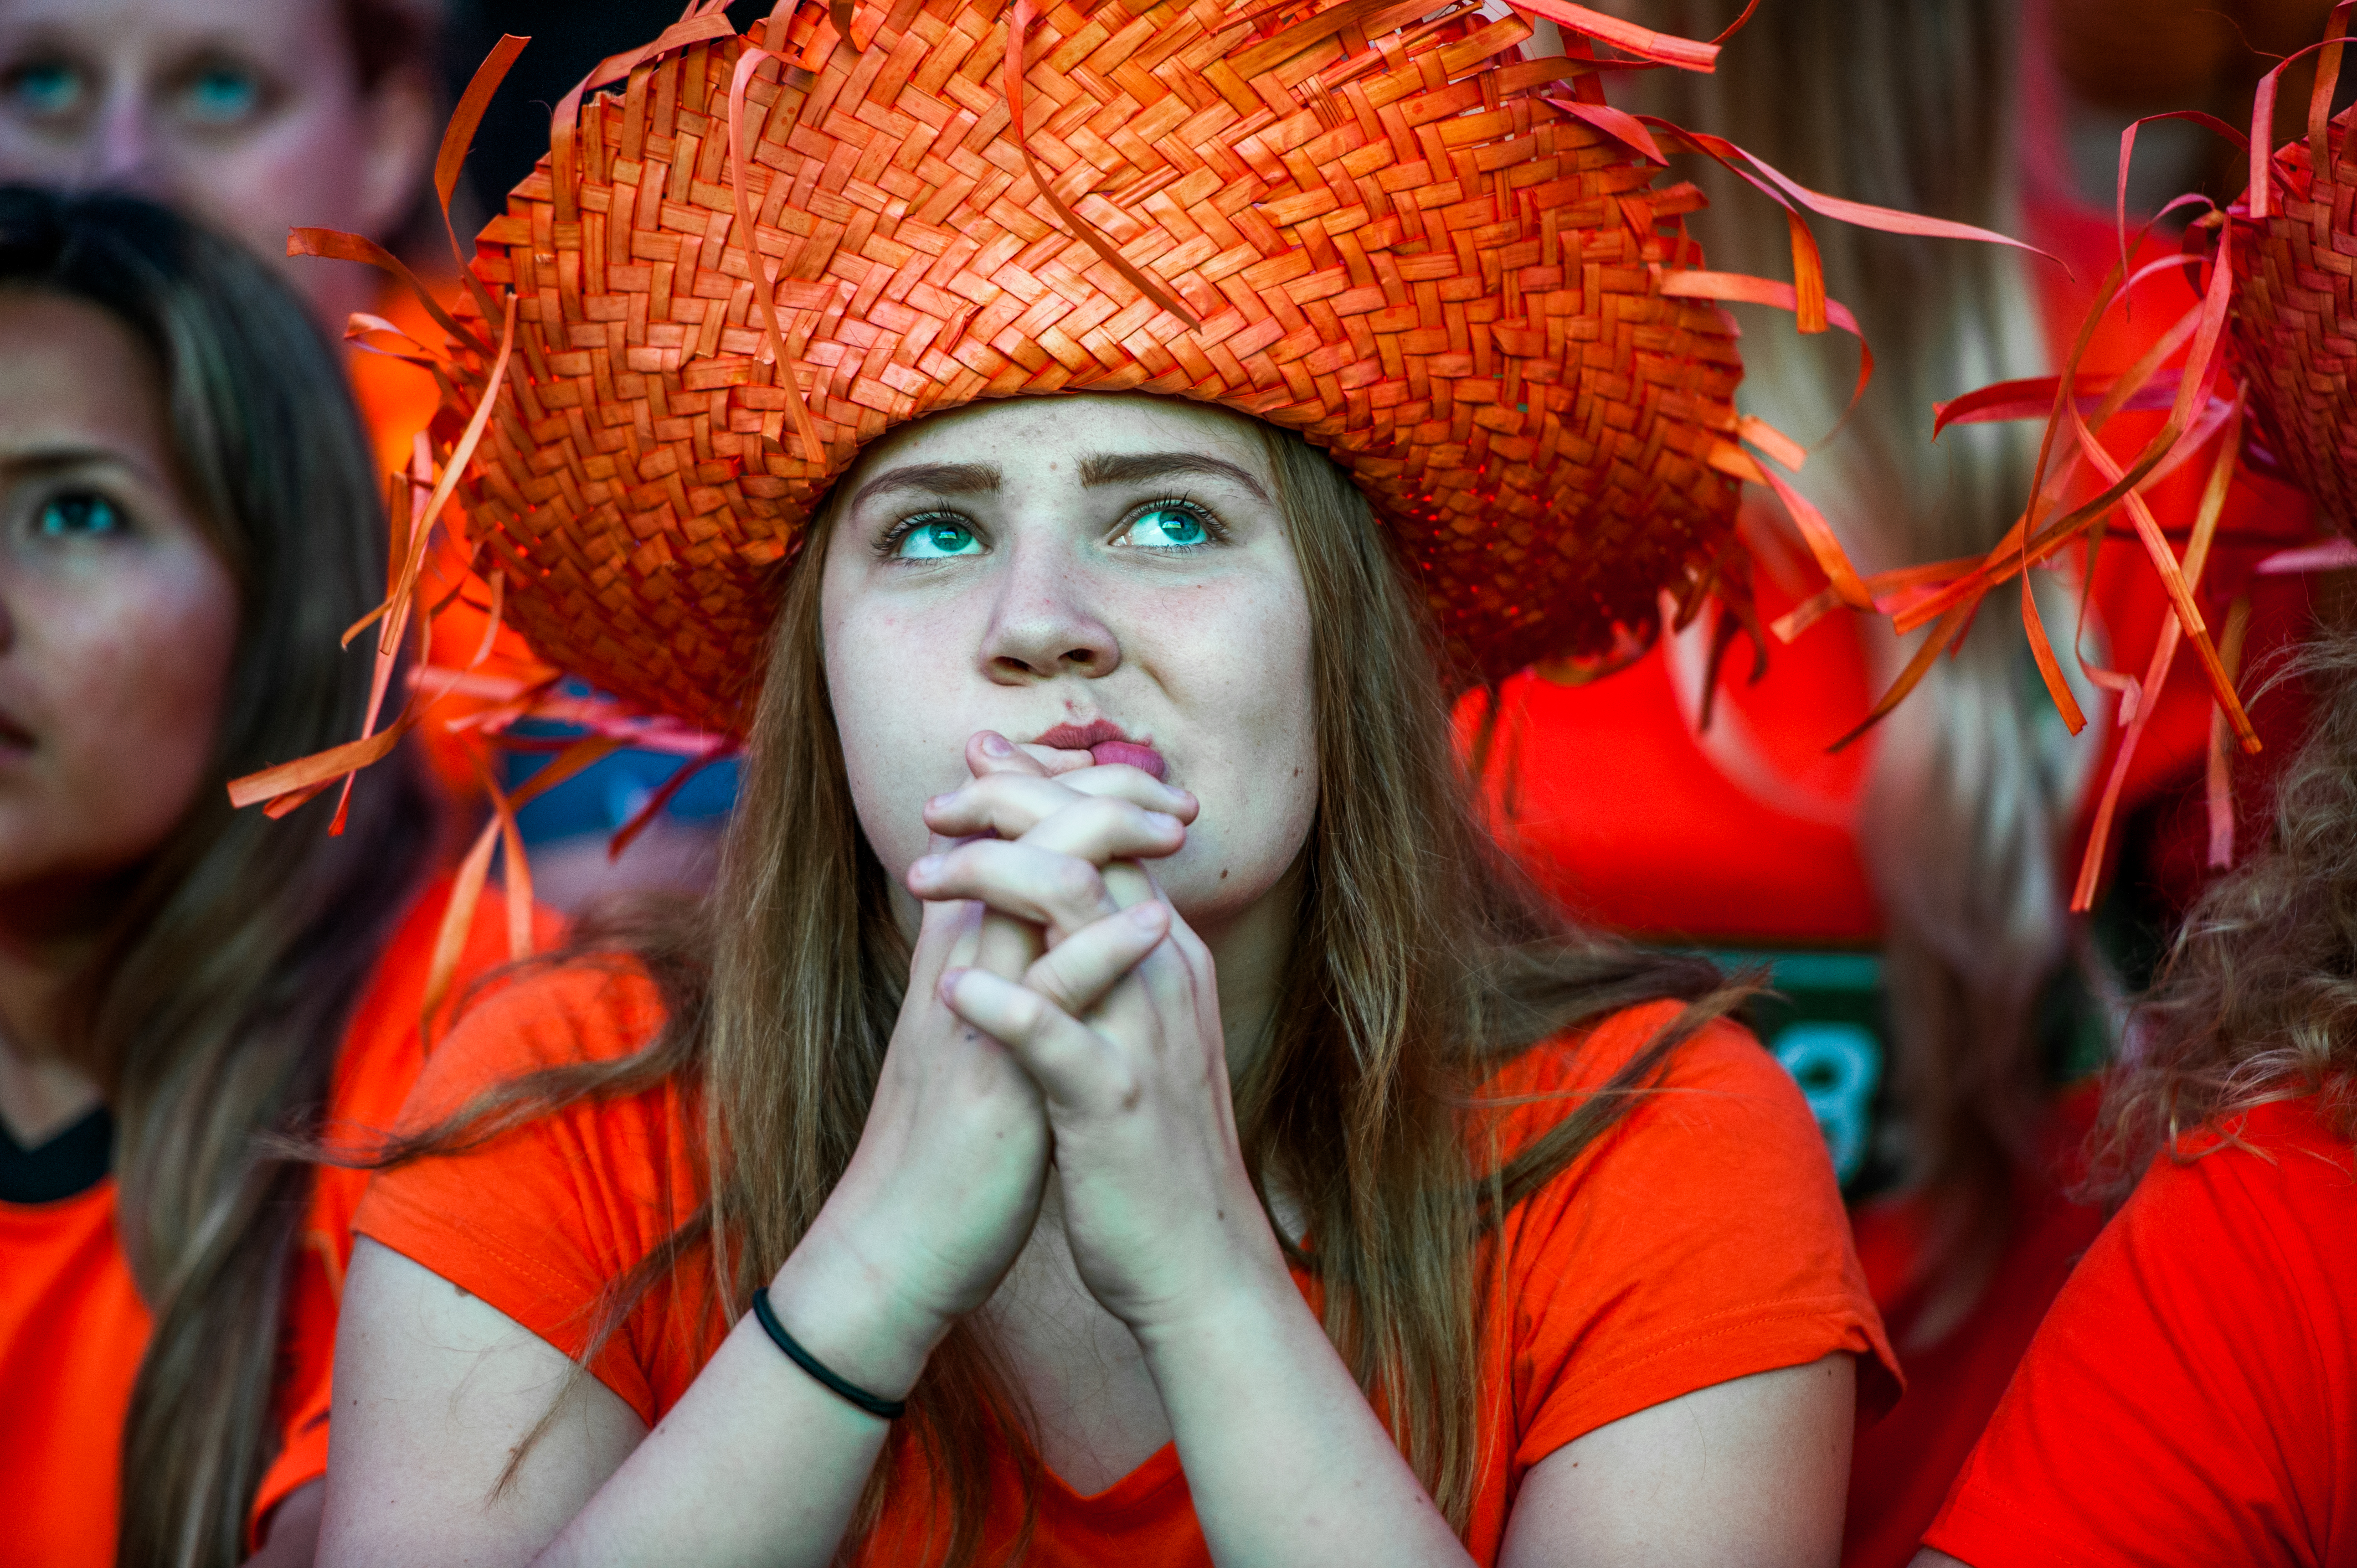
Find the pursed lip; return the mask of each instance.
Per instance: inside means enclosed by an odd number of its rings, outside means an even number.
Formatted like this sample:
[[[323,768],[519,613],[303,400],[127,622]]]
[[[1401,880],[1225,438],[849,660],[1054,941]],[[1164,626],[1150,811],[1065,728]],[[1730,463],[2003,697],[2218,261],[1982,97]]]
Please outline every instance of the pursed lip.
[[[1089,750],[1099,745],[1114,742],[1150,746],[1151,741],[1133,736],[1119,725],[1108,720],[1097,719],[1085,725],[1060,725],[1039,735],[1030,743],[1057,749]]]
[[[1099,765],[1126,765],[1135,767],[1159,779],[1166,777],[1168,764],[1147,738],[1135,737],[1113,721],[1100,719],[1084,725],[1062,724],[1038,735],[1030,744],[1063,750],[1086,750]]]

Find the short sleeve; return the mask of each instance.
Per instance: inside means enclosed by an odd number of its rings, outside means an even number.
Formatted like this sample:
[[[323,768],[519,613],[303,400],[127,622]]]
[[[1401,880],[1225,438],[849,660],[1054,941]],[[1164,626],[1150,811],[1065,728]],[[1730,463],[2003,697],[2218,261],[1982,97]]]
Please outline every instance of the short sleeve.
[[[1898,1397],[1898,1370],[1858,1264],[1824,1141],[1796,1085],[1745,1029],[1716,1023],[1675,1050],[1658,1086],[1642,1091],[1611,1131],[1509,1217],[1499,1240],[1512,1326],[1512,1383],[1517,1416],[1514,1464],[1525,1467],[1599,1426],[1674,1398],[1735,1379],[1848,1352],[1858,1357],[1861,1419],[1877,1418]],[[1533,1064],[1512,1086],[1521,1095],[1563,1095],[1554,1104],[1574,1106],[1674,1016],[1675,1005],[1657,1004],[1618,1015],[1573,1051]]]
[[[587,1352],[619,1285],[693,1215],[698,1201],[691,1119],[668,1078],[648,1089],[577,1098],[451,1154],[427,1155],[379,1174],[362,1200],[353,1228],[488,1303],[569,1357]],[[664,1020],[653,985],[638,970],[582,963],[522,983],[484,1001],[432,1055],[402,1117],[405,1132],[427,1128],[468,1106],[477,1095],[545,1070],[611,1063],[653,1041]],[[646,1293],[591,1360],[590,1370],[651,1425],[691,1380],[707,1324],[676,1286],[700,1274],[686,1262]]]
[[[2189,1161],[2158,1161],[2064,1285],[1924,1542],[1980,1568],[2036,1564],[2343,1564],[2357,1550],[2357,1466],[2352,1461],[2356,1319],[2349,1305],[2357,1273],[2342,1256],[2357,1222],[2357,1197],[2341,1148],[2337,1167],[2300,1139],[2260,1152],[2230,1146]]]

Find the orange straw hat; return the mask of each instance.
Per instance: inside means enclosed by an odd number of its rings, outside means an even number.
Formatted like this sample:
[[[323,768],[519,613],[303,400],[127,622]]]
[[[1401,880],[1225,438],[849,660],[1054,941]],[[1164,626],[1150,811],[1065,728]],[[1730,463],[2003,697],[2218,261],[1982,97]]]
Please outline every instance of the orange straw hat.
[[[1059,4],[903,0],[857,10],[785,7],[740,38],[716,8],[601,66],[557,111],[551,155],[479,234],[472,266],[479,331],[458,330],[443,438],[454,443],[494,360],[504,292],[516,311],[515,349],[458,498],[506,589],[506,611],[544,658],[631,703],[720,731],[741,731],[784,560],[860,446],[898,424],[985,397],[1129,390],[1208,401],[1302,433],[1350,474],[1421,575],[1439,626],[1466,675],[1491,681],[1540,660],[1626,660],[1655,634],[1663,592],[1689,617],[1713,595],[1747,615],[1736,479],[1766,477],[1739,444],[1749,434],[1792,464],[1799,449],[1738,417],[1736,332],[1711,298],[1781,298],[1824,326],[1822,285],[1804,266],[1801,290],[1706,274],[1679,220],[1703,201],[1692,185],[1657,186],[1663,134],[1603,105],[1591,36],[1641,59],[1706,69],[1715,51],[1550,0],[1522,7],[1573,30],[1574,58],[1521,59],[1534,24],[1428,0],[1231,9],[1220,0]],[[1822,529],[1812,539],[1838,583],[1856,581]]]
[[[2279,62],[2259,83],[2248,137],[2203,113],[2179,112],[2151,118],[2199,120],[2250,149],[2251,184],[2230,206],[2189,194],[2163,209],[2200,208],[2181,251],[2130,272],[2125,186],[2137,125],[2125,134],[2120,165],[2121,260],[2090,311],[2062,374],[1982,388],[1940,407],[1937,425],[2039,417],[2049,424],[2029,509],[1989,555],[1886,573],[1864,585],[1900,632],[1934,628],[1866,722],[1876,722],[1912,690],[1942,651],[1956,645],[1986,596],[2013,577],[2083,542],[2092,550],[2122,511],[2167,591],[2171,607],[2143,673],[2087,670],[2096,683],[2121,693],[2123,733],[2083,861],[2072,908],[2092,908],[2122,786],[2179,650],[2190,646],[2215,697],[2208,798],[2212,866],[2231,865],[2234,828],[2228,748],[2261,749],[2234,687],[2234,664],[2251,605],[2246,593],[2231,605],[2222,635],[2214,638],[2197,600],[2206,568],[2227,536],[2221,523],[2232,482],[2244,466],[2290,477],[2306,489],[2332,536],[2265,555],[2253,569],[2266,575],[2357,566],[2357,110],[2330,113],[2353,0],[2340,0],[2323,40]],[[2191,268],[2201,295],[2138,364],[2115,378],[2080,374],[2077,368],[2104,315],[2147,275]],[[2303,138],[2272,144],[2276,98],[2283,71],[2312,54],[2319,57]],[[2193,516],[2162,521],[2143,492],[2209,447],[2208,481]],[[2074,735],[2085,724],[2030,596],[2023,595],[2026,628],[2051,694]],[[2161,428],[2125,463],[2097,437],[2122,410],[2168,408]],[[2181,557],[2168,538],[2173,531],[2186,541]]]
[[[1206,401],[1302,434],[1350,474],[1418,575],[1458,673],[1490,682],[1535,662],[1568,679],[1618,666],[1716,603],[1719,650],[1751,621],[1748,561],[1735,528],[1740,479],[1776,488],[1843,603],[1870,605],[1826,523],[1749,446],[1792,468],[1803,449],[1736,409],[1736,328],[1714,301],[1781,304],[1806,332],[1857,324],[1825,295],[1801,207],[1899,231],[1990,240],[2002,236],[1815,196],[1724,142],[1609,108],[1599,74],[1608,65],[1712,70],[1717,46],[1672,38],[1559,0],[1518,0],[1493,20],[1472,0],[918,0],[780,6],[742,38],[709,0],[650,44],[603,62],[555,110],[550,154],[479,234],[457,314],[437,313],[448,347],[395,346],[442,378],[445,403],[414,475],[394,488],[397,570],[378,640],[381,694],[407,630],[425,537],[451,496],[493,604],[553,666],[725,743],[746,726],[785,562],[861,446],[899,424],[984,398],[1124,390]],[[1666,145],[1724,160],[1792,213],[1794,284],[1706,272],[1681,219],[1703,204],[1692,184],[1660,184]],[[238,781],[235,798],[286,811],[383,753],[436,694],[468,679],[427,660],[402,719],[338,751]],[[436,172],[446,214],[476,123],[524,39],[504,39],[455,113]],[[401,264],[357,237],[298,229],[289,251]],[[1524,59],[1537,17],[1563,29],[1568,53]],[[356,317],[352,335],[383,345],[391,324]]]

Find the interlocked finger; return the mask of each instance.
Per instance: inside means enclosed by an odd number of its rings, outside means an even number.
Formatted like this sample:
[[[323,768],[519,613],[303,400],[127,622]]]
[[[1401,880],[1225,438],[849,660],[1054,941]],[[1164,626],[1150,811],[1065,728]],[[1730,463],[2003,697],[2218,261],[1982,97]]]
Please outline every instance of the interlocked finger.
[[[1097,868],[1090,860],[1026,843],[978,839],[916,862],[908,873],[910,890],[925,900],[974,899],[998,914],[1045,928],[1051,941],[1058,941],[1118,908]]]
[[[1170,928],[1169,908],[1157,900],[1132,906],[1074,932],[1034,962],[1024,975],[1022,983],[1077,1019],[1090,1012],[1120,980],[1131,973],[1167,935]]]
[[[1071,1107],[1119,1101],[1128,1091],[1125,1073],[1121,1071],[1117,1054],[1104,1038],[1035,990],[976,970],[963,970],[945,974],[939,989],[945,1004],[967,1024],[1006,1047],[1049,1100]]]
[[[928,803],[924,819],[934,832],[957,839],[992,833],[1007,840],[1024,837],[1088,800],[1124,804],[1140,816],[1155,815],[1180,824],[1193,817],[1197,805],[1192,796],[1160,783],[1139,769],[1124,766],[1090,768],[1053,779],[1008,771],[993,772]]]

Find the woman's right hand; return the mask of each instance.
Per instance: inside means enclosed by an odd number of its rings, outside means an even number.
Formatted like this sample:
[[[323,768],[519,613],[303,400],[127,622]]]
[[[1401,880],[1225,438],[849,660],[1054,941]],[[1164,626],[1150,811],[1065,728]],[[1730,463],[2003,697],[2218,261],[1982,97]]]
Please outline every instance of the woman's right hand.
[[[926,902],[905,994],[859,1144],[843,1178],[772,1286],[772,1303],[790,1331],[803,1337],[797,1301],[818,1296],[828,1317],[852,1313],[867,1326],[855,1346],[842,1346],[840,1323],[826,1336],[851,1362],[835,1369],[873,1392],[897,1398],[914,1383],[926,1358],[956,1320],[985,1302],[1028,1241],[1041,1200],[1052,1144],[1039,1088],[1005,1047],[956,1017],[939,997],[941,976],[951,968],[975,968],[1019,980],[1045,948],[1041,929],[965,899]],[[1018,836],[1016,843],[1097,865],[1170,854],[1183,841],[1193,799],[1131,768],[1091,768],[1084,752],[1060,783],[1093,799],[1085,809],[1057,811]],[[998,772],[1048,777],[1049,765],[986,731],[968,742],[967,763],[977,779]],[[1139,959],[1162,938],[1159,927],[1138,927],[1134,936]]]

